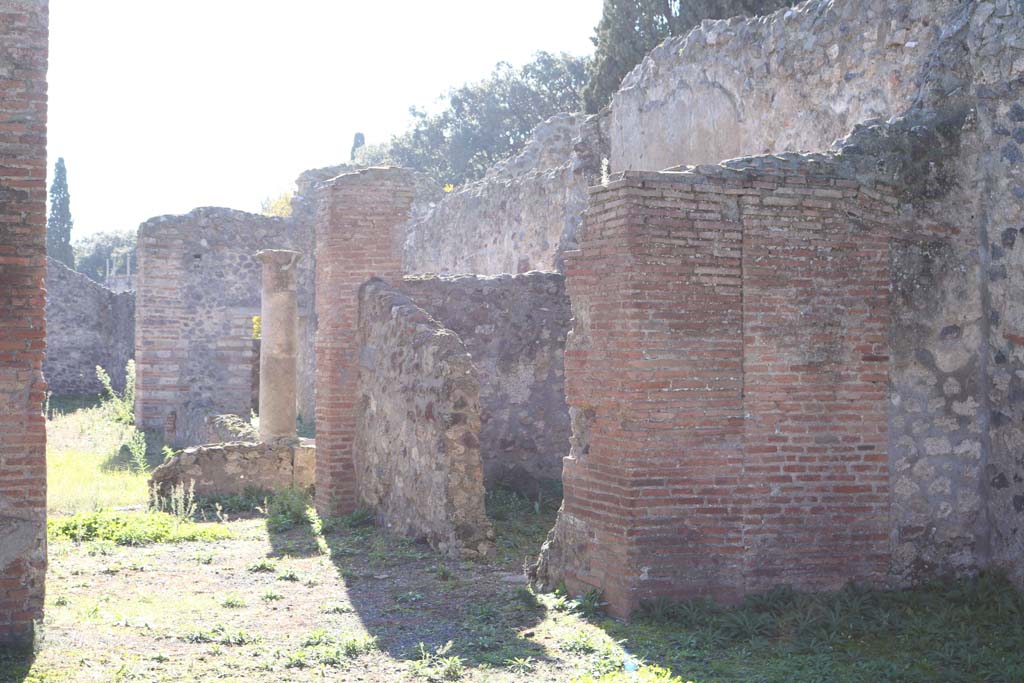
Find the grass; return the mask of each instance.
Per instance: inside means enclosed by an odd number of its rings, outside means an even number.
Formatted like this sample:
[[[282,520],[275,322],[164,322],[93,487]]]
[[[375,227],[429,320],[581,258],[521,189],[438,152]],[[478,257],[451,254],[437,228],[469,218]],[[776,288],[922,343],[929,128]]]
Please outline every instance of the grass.
[[[121,445],[129,443],[135,428],[112,420],[106,407],[100,405],[98,397],[51,398],[47,418],[47,441],[48,514],[66,514],[112,508],[143,507],[148,501],[147,475],[133,470],[130,453],[121,451]]]
[[[544,482],[536,499],[529,499],[507,488],[497,487],[487,492],[485,500],[487,513],[496,532],[497,562],[518,569],[528,559],[532,560],[548,532],[552,528],[562,497],[561,482]]]
[[[48,536],[50,540],[93,541],[108,541],[120,545],[136,546],[157,543],[176,543],[190,541],[214,541],[229,538],[231,534],[225,525],[214,523],[197,523],[179,518],[164,512],[135,512],[97,511],[50,519],[48,523]]]
[[[751,597],[738,607],[726,610],[706,601],[675,605],[658,603],[647,605],[642,615],[628,626],[615,622],[603,622],[610,637],[627,638],[634,654],[670,667],[697,681],[796,681],[926,683],[934,681],[1007,683],[1024,681],[1024,597],[1000,574],[991,574],[975,579],[929,585],[902,591],[876,591],[853,586],[834,594],[803,594],[784,588]]]
[[[35,683],[214,680],[251,682],[361,680],[371,683],[430,681],[573,683],[1022,683],[1024,677],[1024,597],[999,574],[889,593],[852,587],[834,594],[805,595],[781,588],[728,609],[705,602],[647,604],[630,624],[603,617],[601,595],[535,595],[514,572],[544,538],[559,502],[556,490],[531,500],[501,489],[488,493],[487,508],[497,535],[498,557],[488,562],[463,562],[438,556],[425,546],[381,532],[367,511],[339,519],[322,519],[312,512],[306,492],[251,492],[225,503],[245,515],[229,523],[199,523],[166,513],[95,509],[96,491],[113,471],[102,453],[76,479],[86,491],[51,491],[66,500],[81,495],[81,508],[51,519],[45,633],[38,653],[0,651],[0,682]],[[110,419],[85,404],[77,412],[57,413],[50,420],[68,432],[50,443],[65,448],[81,432],[79,448],[110,447],[118,437],[112,424],[78,425],[85,415],[101,421]],[[135,505],[145,506],[145,490],[140,488]],[[193,539],[189,548],[166,542]]]

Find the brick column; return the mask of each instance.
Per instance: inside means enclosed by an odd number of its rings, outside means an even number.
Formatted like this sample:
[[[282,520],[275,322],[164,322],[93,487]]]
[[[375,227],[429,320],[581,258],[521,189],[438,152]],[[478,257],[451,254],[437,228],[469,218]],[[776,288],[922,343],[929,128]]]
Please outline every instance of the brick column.
[[[882,581],[889,555],[889,481],[886,421],[889,307],[888,205],[873,207],[856,182],[831,175],[826,164],[764,160],[748,170],[706,169],[681,173],[632,173],[592,191],[579,251],[566,255],[566,273],[574,320],[565,360],[567,397],[573,417],[572,450],[564,465],[565,504],[533,575],[543,588],[564,579],[573,593],[599,587],[615,615],[627,616],[645,600],[707,597],[728,600],[786,583],[805,589],[836,589],[848,580]]]
[[[394,168],[372,168],[328,180],[321,186],[316,231],[316,303],[318,322],[316,341],[316,430],[317,452],[316,475],[316,505],[321,514],[335,515],[351,512],[357,505],[353,451],[355,431],[358,366],[356,335],[359,287],[372,276],[393,279],[401,275],[402,226],[408,215],[414,196],[412,172]]]
[[[45,350],[45,276],[47,61],[48,5],[46,0],[7,0],[0,18],[0,64],[4,64],[4,85],[0,92],[0,195],[0,643],[29,642],[33,636],[33,621],[42,618],[46,561],[46,508],[45,423],[40,410],[46,388],[41,369]]]
[[[256,256],[263,263],[262,280],[260,368],[259,429],[260,441],[267,442],[296,436],[297,357],[298,351],[297,335],[296,264],[300,256],[298,252],[286,250],[262,250]]]
[[[572,591],[582,593],[592,586],[602,590],[613,614],[627,616],[647,597],[676,594],[680,587],[695,594],[731,597],[742,583],[742,343],[740,250],[741,238],[735,199],[724,194],[704,195],[693,186],[698,179],[676,174],[634,174],[592,190],[581,250],[566,257],[566,276],[575,322],[565,354],[567,398],[573,414],[573,449],[564,466],[565,503],[556,533],[564,533],[563,576]]]

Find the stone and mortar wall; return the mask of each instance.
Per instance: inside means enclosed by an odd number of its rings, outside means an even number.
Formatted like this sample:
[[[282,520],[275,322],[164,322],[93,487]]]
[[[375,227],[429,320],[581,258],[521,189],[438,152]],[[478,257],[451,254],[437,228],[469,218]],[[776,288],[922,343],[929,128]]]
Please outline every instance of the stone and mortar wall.
[[[566,353],[567,391],[575,431],[564,471],[565,504],[533,576],[545,588],[564,578],[573,590],[600,587],[615,614],[627,615],[644,599],[707,596],[728,599],[785,582],[804,589],[835,589],[850,579],[882,581],[888,572],[890,520],[887,409],[889,230],[895,203],[882,188],[865,187],[840,175],[825,158],[752,160],[740,170],[712,167],[679,173],[629,174],[593,191],[580,251],[569,256],[566,275],[575,319]]]
[[[493,167],[485,177],[446,196],[425,216],[408,224],[403,263],[406,273],[517,273],[531,269],[562,270],[562,253],[575,249],[576,235],[587,200],[586,187],[600,180],[604,159],[610,171],[643,170],[657,171],[683,164],[716,163],[721,160],[746,155],[826,149],[863,120],[901,115],[916,99],[923,72],[959,0],[934,0],[894,3],[887,0],[812,0],[765,17],[707,21],[688,35],[671,38],[653,51],[625,80],[608,109],[597,117],[561,113],[538,127],[522,153]]]
[[[165,439],[174,446],[202,444],[207,416],[230,413],[248,417],[252,401],[252,369],[253,363],[252,318],[260,314],[261,266],[254,254],[261,249],[290,249],[310,255],[314,246],[311,226],[301,221],[267,217],[221,208],[199,208],[186,215],[156,217],[139,226],[136,337],[137,390],[136,411],[138,425],[146,429],[165,429]],[[313,259],[300,259],[298,295],[300,338],[300,387],[313,385],[312,343],[316,321],[313,312]],[[311,407],[300,400],[300,415],[308,421]]]
[[[706,21],[686,36],[673,37],[651,52],[624,80],[611,102],[610,142],[612,171],[660,170],[681,164],[715,163],[738,156],[827,149],[834,141],[848,134],[854,125],[873,118],[887,119],[906,110],[917,97],[920,73],[948,23],[948,14],[961,3],[956,0],[893,2],[889,0],[812,0],[764,17]]]
[[[1024,94],[1018,77],[1024,67],[1024,9],[1010,2],[966,2],[942,24],[942,37],[930,55],[917,102],[905,115],[887,125],[861,126],[835,146],[861,177],[885,177],[898,189],[903,220],[921,226],[944,226],[948,240],[908,239],[894,245],[894,309],[890,420],[894,495],[893,578],[903,584],[936,576],[969,574],[993,565],[1007,569],[1018,581],[1024,580],[1024,546],[1020,534],[1024,510],[1024,472],[1018,455],[1024,439],[1018,382],[1022,319],[1014,304],[1021,296],[1016,235],[1024,221],[1024,187],[1020,167],[1024,137]]]
[[[964,345],[978,352],[967,358],[963,352],[953,355],[950,365],[959,370],[977,367],[980,389],[946,397],[945,410],[937,410],[935,421],[967,415],[972,420],[971,429],[981,434],[961,441],[951,440],[951,449],[937,459],[933,486],[945,495],[947,479],[952,482],[943,510],[955,519],[966,509],[980,508],[974,526],[975,543],[971,549],[980,565],[991,564],[1006,568],[1019,583],[1024,583],[1024,382],[1024,254],[1020,240],[1024,217],[1024,89],[1020,77],[1024,69],[1024,8],[1019,3],[986,0],[965,4],[945,30],[946,38],[933,58],[921,105],[941,109],[955,104],[968,110],[957,152],[946,164],[949,187],[928,211],[935,219],[954,222],[978,246],[960,262],[962,271],[977,274],[977,293],[972,294],[971,304],[958,311],[965,325],[952,316],[944,321],[938,343],[947,343],[959,334]],[[967,487],[945,473],[950,467],[966,469],[974,478]]]
[[[394,533],[425,540],[441,552],[456,557],[482,557],[490,553],[494,536],[485,513],[483,471],[481,459],[481,383],[475,366],[461,338],[381,280],[373,278],[360,289],[358,325],[359,370],[357,419],[354,451],[356,488],[360,502],[375,512],[379,523]]]
[[[473,273],[484,274],[519,273],[531,270],[561,270],[561,253],[575,247],[576,234],[587,199],[586,188],[600,177],[602,159],[608,156],[604,127],[607,117],[560,114],[539,125],[523,150],[517,155],[494,166],[483,179],[469,184],[442,198],[424,214],[411,220],[406,228],[402,268],[408,273]]]
[[[502,483],[526,494],[534,494],[540,481],[561,479],[562,459],[568,452],[570,429],[565,395],[563,354],[570,320],[569,303],[562,274],[536,271],[519,275],[481,276],[406,276],[394,286],[461,339],[470,354],[480,380],[481,420],[480,447],[487,487]]]
[[[41,409],[46,387],[42,371],[45,349],[45,290],[46,156],[48,3],[44,0],[9,0],[0,14],[0,75],[5,83],[0,92],[0,158],[4,159],[0,167],[0,645],[32,640],[33,622],[42,619],[46,565],[46,518],[45,425]]]
[[[97,394],[103,390],[96,376],[96,366],[103,367],[110,375],[114,388],[119,391],[124,390],[126,362],[134,356],[135,313],[134,292],[115,293],[53,259],[47,259],[47,275],[46,284],[47,352],[43,367],[49,389],[54,395]]]
[[[177,452],[151,474],[150,487],[156,487],[161,496],[170,496],[175,488],[181,486],[186,492],[192,490],[197,497],[204,498],[244,493],[248,490],[272,491],[294,487],[306,489],[313,485],[315,465],[315,445],[311,439],[298,439],[290,441],[280,441],[273,443],[227,442],[187,448]]]
[[[1024,219],[1024,88],[1018,78],[1024,63],[1024,8],[1009,2],[963,2],[931,28],[937,32],[906,114],[886,124],[870,121],[836,144],[835,155],[748,159],[688,171],[712,177],[797,163],[819,173],[824,163],[851,206],[826,206],[832,195],[799,199],[800,188],[757,180],[738,194],[756,189],[764,215],[750,222],[748,198],[741,198],[737,211],[710,196],[683,207],[673,220],[652,220],[650,213],[669,208],[656,183],[637,192],[637,175],[601,190],[567,277],[576,319],[566,363],[573,425],[573,456],[566,464],[566,504],[534,575],[543,583],[560,574],[579,584],[609,588],[614,607],[626,613],[645,595],[746,592],[785,581],[819,587],[845,575],[900,584],[1002,566],[1020,581],[1024,570],[1021,520],[1024,516],[1024,479],[1019,454],[1024,438],[1020,357],[1021,332],[1018,244]],[[640,402],[601,399],[596,360],[612,353],[607,331],[630,326],[609,317],[607,295],[593,295],[606,273],[630,266],[660,243],[666,254],[683,246],[674,234],[698,218],[707,229],[694,257],[716,263],[703,273],[724,297],[730,278],[742,286],[742,410],[737,410],[728,367],[700,386],[723,412],[710,421],[708,409],[690,413],[694,429],[713,429],[722,447],[710,460],[680,439],[674,465],[638,485],[659,487],[684,466],[718,474],[714,484],[681,499],[717,513],[719,526],[710,534],[693,515],[672,526],[672,509],[628,504],[639,482],[614,479],[617,464],[605,461],[617,423],[602,423],[602,413],[613,412],[623,429],[664,428],[659,422],[683,419],[687,413],[663,414],[634,422],[621,417]],[[735,541],[738,527],[742,551],[712,552],[727,586],[702,584],[704,572],[686,576],[693,548]],[[838,455],[855,444],[856,461],[844,475],[834,462],[806,463],[787,457],[778,473],[772,459],[798,446],[801,425],[808,430],[804,447]],[[748,504],[727,496],[714,505],[715,489],[738,482],[754,489]],[[846,547],[862,551],[846,565],[834,541],[817,542],[828,528],[847,537]],[[730,273],[728,266],[730,222],[740,223],[739,271]],[[855,415],[835,408],[836,387],[864,402]],[[806,507],[792,538],[778,533],[793,505]],[[659,358],[657,346],[640,351],[667,368],[682,344],[673,341]],[[945,6],[921,2],[899,6],[911,16],[922,16]],[[706,320],[686,343],[708,343],[717,327]],[[638,546],[655,537],[665,549],[620,548],[624,529]],[[835,209],[833,219],[808,233],[798,224]],[[661,269],[644,269],[651,280],[633,291],[657,291]],[[847,222],[853,238],[846,244],[826,244]],[[672,389],[656,381],[628,387],[637,393]],[[870,19],[873,6],[833,3],[829,11],[865,10]],[[660,518],[678,535],[646,535]],[[723,299],[717,322],[727,328],[733,305]],[[856,272],[862,286],[840,287],[848,271]],[[807,34],[788,34],[786,43],[814,43]],[[872,29],[864,17],[853,14],[847,24]],[[791,333],[803,327],[813,331],[798,343]],[[687,554],[663,563],[673,546]],[[871,427],[849,431],[868,417]],[[870,528],[871,509],[882,523]],[[887,397],[884,423],[878,412]],[[877,391],[888,380],[888,396]]]

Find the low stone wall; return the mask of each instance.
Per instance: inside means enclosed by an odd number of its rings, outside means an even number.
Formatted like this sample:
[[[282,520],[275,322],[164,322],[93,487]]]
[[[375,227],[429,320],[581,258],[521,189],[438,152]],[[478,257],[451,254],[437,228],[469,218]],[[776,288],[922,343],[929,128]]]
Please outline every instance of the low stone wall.
[[[307,488],[313,486],[315,465],[315,443],[309,439],[300,439],[293,442],[281,442],[273,444],[245,442],[233,442],[192,447],[179,451],[151,473],[150,484],[163,496],[169,495],[174,488],[180,485],[187,491],[193,486],[196,497],[209,497],[244,493],[245,489],[275,490],[291,487]]]
[[[568,410],[565,399],[564,352],[571,314],[562,274],[537,271],[513,276],[409,276],[395,286],[447,328],[457,333],[469,352],[480,381],[481,421],[480,441],[485,481],[488,488],[500,482],[528,495],[535,494],[539,480],[561,480],[562,458],[568,454],[570,429]]]
[[[102,387],[96,376],[96,367],[101,366],[109,373],[115,390],[123,390],[125,382],[125,365],[134,355],[135,298],[133,292],[115,293],[53,259],[48,258],[46,284],[47,352],[43,367],[50,391],[56,395],[101,393]]]
[[[398,534],[426,540],[439,551],[452,556],[477,557],[491,553],[493,533],[485,513],[483,475],[480,454],[480,387],[475,368],[461,339],[378,278],[371,280],[360,289],[358,338],[361,360],[358,391],[358,414],[354,449],[356,490],[362,503],[375,511],[379,522]]]

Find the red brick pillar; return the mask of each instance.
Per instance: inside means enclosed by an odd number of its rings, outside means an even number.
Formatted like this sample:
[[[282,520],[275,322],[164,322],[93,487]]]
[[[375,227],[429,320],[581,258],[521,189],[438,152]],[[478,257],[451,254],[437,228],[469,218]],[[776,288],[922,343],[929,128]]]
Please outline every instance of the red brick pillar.
[[[408,216],[414,196],[412,172],[395,168],[372,168],[328,180],[321,186],[316,233],[316,305],[318,320],[316,347],[317,376],[316,381],[316,505],[321,514],[343,514],[353,511],[357,505],[353,452],[355,434],[358,367],[356,328],[358,309],[358,288],[371,277],[395,278],[401,275],[402,226]]]
[[[889,558],[889,486],[886,396],[888,359],[890,202],[872,202],[857,182],[832,176],[813,162],[779,164],[769,159],[741,172],[724,169],[681,173],[631,174],[592,191],[579,251],[566,256],[566,273],[574,320],[565,359],[567,398],[573,417],[573,447],[564,467],[565,504],[535,572],[539,584],[549,588],[563,578],[574,593],[600,588],[614,614],[626,616],[646,600],[708,596],[726,600],[786,583],[805,589],[834,589],[849,581],[881,581]]]
[[[568,537],[564,576],[571,590],[582,593],[592,586],[602,590],[613,614],[627,616],[645,597],[678,595],[678,590],[726,597],[742,584],[741,474],[742,462],[742,346],[741,235],[734,196],[700,192],[692,175],[633,174],[592,191],[581,248],[566,259],[566,275],[575,323],[566,352],[567,399],[574,414],[574,445],[564,469],[565,501],[561,526]]]
[[[48,8],[47,0],[8,0],[0,16],[0,64],[5,65],[4,85],[0,92],[0,223],[0,643],[27,642],[33,635],[33,621],[42,618],[46,561],[45,529],[46,513],[45,425],[41,410],[45,389],[42,368],[45,346],[45,275],[47,60]]]

